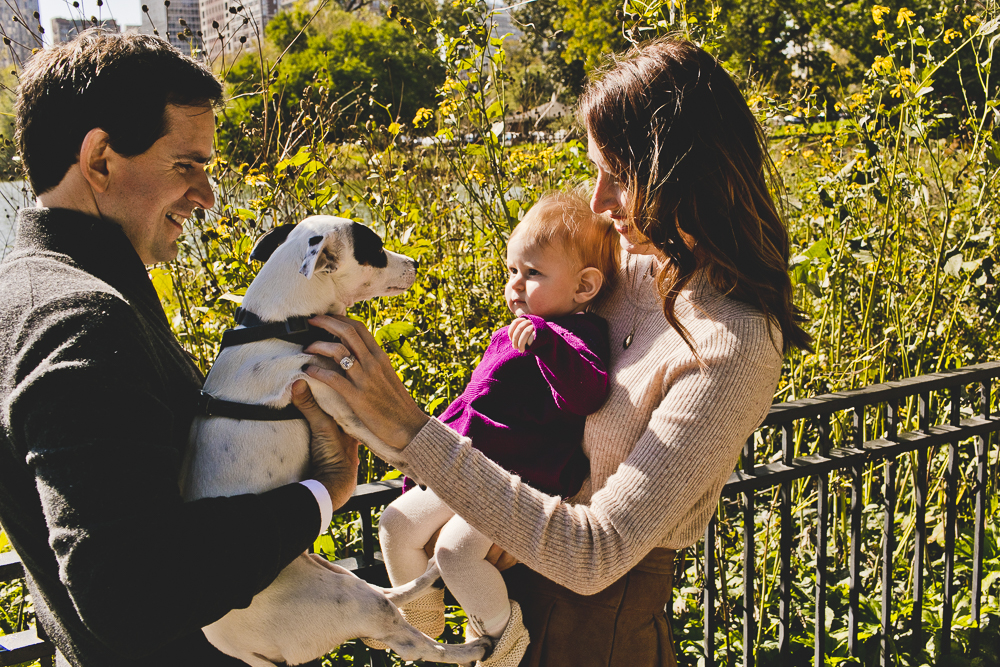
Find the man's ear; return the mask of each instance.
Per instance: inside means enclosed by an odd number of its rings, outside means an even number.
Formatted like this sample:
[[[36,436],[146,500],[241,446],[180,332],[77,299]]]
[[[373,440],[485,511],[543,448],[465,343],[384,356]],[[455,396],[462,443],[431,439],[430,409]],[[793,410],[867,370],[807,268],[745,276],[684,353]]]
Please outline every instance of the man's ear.
[[[109,135],[100,128],[94,128],[87,133],[82,143],[78,160],[78,165],[84,177],[97,193],[102,193],[107,190],[110,180],[109,158],[113,152],[109,144]]]
[[[574,299],[576,303],[587,303],[596,297],[603,285],[603,276],[600,270],[595,267],[585,267],[578,275],[578,284]]]

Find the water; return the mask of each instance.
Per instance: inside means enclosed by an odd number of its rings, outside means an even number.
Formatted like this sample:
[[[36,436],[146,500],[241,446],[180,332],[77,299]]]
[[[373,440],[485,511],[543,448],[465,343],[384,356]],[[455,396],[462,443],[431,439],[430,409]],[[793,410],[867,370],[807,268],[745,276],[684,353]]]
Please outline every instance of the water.
[[[21,208],[34,205],[34,199],[25,181],[14,181],[0,182],[0,257],[4,256],[13,244],[16,232],[15,225],[16,211]]]

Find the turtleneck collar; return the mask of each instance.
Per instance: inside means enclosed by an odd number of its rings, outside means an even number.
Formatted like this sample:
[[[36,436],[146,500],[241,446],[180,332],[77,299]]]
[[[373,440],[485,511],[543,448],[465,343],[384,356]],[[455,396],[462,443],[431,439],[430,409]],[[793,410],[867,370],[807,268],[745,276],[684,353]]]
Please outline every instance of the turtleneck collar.
[[[16,239],[13,250],[8,256],[8,260],[14,260],[20,253],[48,252],[66,256],[85,271],[114,287],[131,301],[138,300],[158,311],[165,320],[161,304],[149,278],[147,270],[125,233],[119,225],[74,210],[51,208],[25,208],[18,212]]]

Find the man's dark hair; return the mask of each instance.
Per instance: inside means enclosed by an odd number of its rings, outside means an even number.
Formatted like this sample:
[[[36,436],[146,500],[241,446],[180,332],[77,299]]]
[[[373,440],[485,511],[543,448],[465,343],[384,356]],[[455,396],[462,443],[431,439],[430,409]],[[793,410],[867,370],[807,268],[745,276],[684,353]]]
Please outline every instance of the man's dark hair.
[[[93,128],[100,128],[109,134],[109,144],[115,152],[128,157],[143,153],[168,131],[164,115],[167,104],[186,106],[218,106],[222,100],[222,86],[207,68],[181,53],[158,37],[135,34],[120,35],[91,28],[72,41],[42,50],[31,59],[21,74],[16,103],[16,139],[25,175],[37,196],[59,184],[78,156],[83,139]]]

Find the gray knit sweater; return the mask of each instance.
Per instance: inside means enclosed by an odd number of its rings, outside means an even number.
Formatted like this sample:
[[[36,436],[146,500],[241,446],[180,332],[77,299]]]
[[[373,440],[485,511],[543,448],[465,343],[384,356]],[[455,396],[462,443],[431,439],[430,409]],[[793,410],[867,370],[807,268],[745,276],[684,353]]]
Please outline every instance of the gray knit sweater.
[[[583,444],[592,472],[579,494],[567,502],[529,487],[469,446],[468,442],[433,418],[404,450],[409,470],[429,486],[462,517],[533,570],[581,594],[594,594],[616,581],[655,547],[684,548],[701,537],[745,440],[763,420],[772,401],[782,365],[780,332],[752,307],[720,295],[701,274],[695,276],[677,302],[676,313],[692,337],[705,367],[701,367],[678,333],[666,322],[654,279],[648,276],[652,258],[632,258],[632,276],[621,274],[614,291],[597,312],[609,321],[612,355],[609,371],[611,393],[601,409],[587,418]],[[634,329],[632,344],[625,350],[621,344]]]
[[[225,665],[232,661],[209,646],[199,630],[234,608],[243,607],[313,541],[320,512],[310,491],[297,483],[261,495],[182,502],[176,480],[202,378],[173,335],[142,262],[119,226],[67,210],[29,209],[20,213],[16,247],[0,264],[0,520],[26,567],[35,611],[54,643],[73,664],[101,667],[171,665]]]

